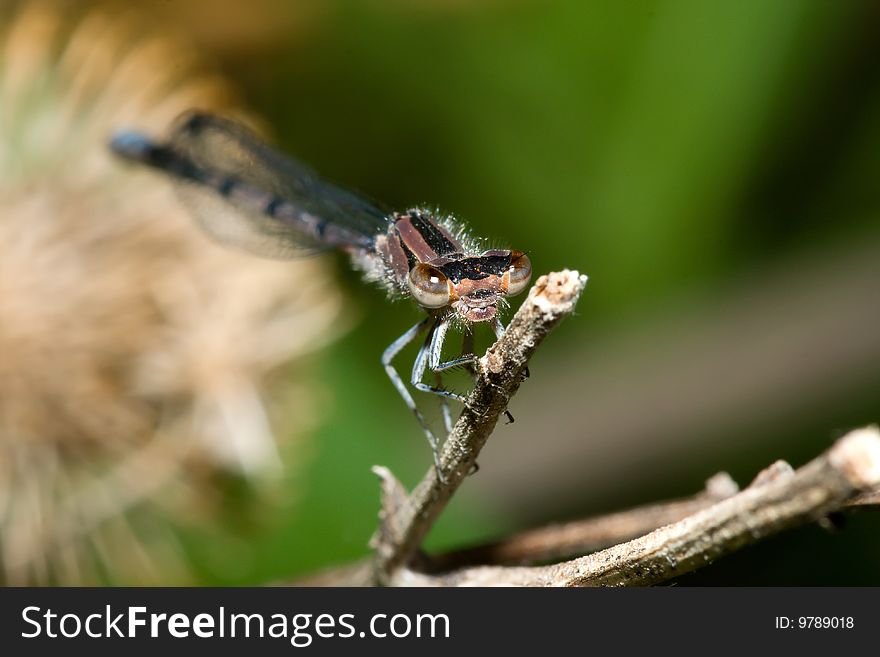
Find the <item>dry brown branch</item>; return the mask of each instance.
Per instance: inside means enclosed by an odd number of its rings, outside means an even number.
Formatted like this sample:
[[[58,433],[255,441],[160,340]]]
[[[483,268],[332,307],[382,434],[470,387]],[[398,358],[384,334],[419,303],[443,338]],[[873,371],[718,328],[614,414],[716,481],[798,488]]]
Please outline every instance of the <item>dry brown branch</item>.
[[[427,566],[431,572],[448,571],[470,565],[484,564],[503,565],[523,565],[552,561],[584,555],[646,534],[660,527],[683,519],[739,492],[739,487],[727,473],[720,473],[707,480],[705,489],[692,497],[646,505],[606,515],[546,526],[521,532],[497,541],[431,556]]]
[[[709,479],[704,489],[692,497],[655,503],[601,516],[594,517],[527,530],[493,542],[426,557],[424,568],[432,572],[444,572],[471,565],[524,565],[583,555],[645,534],[659,527],[682,519],[738,492],[739,488],[727,473],[722,472]],[[322,570],[288,583],[297,586],[369,586],[374,583],[371,562],[367,559]],[[387,469],[378,467],[374,469],[388,488],[383,493],[386,503],[406,501],[405,492]]]
[[[478,362],[477,383],[441,454],[442,480],[432,468],[410,496],[387,468],[373,468],[383,484],[379,527],[371,542],[376,551],[374,559],[324,571],[295,582],[300,585],[397,585],[456,586],[479,585],[574,586],[613,586],[654,584],[701,567],[715,559],[791,526],[826,519],[828,514],[848,507],[876,505],[880,499],[880,433],[873,427],[851,432],[824,454],[798,471],[782,460],[767,467],[742,493],[725,472],[710,479],[705,490],[692,498],[645,506],[616,514],[528,531],[496,542],[427,558],[417,553],[422,540],[468,472],[522,380],[528,360],[544,337],[574,306],[587,279],[574,272],[565,271],[540,278],[501,339]],[[549,561],[594,552],[564,563],[535,567],[508,565]]]
[[[727,473],[721,472],[709,479],[704,490],[689,498],[660,502],[602,516],[528,530],[495,542],[431,556],[425,565],[430,572],[445,573],[470,565],[520,565],[552,560],[584,554],[644,535],[662,526],[676,522],[732,496],[740,489]],[[372,586],[375,582],[371,562],[366,559],[354,563],[329,568],[288,583],[299,586]],[[777,461],[759,474],[749,486],[754,487],[794,473],[792,467],[784,461]],[[880,492],[875,490],[855,497],[841,506],[842,509],[862,509],[880,506]],[[403,491],[402,487],[384,492],[400,499],[397,495]],[[382,479],[388,483],[396,481],[392,478]]]
[[[375,558],[321,572],[295,583],[301,585],[471,586],[476,585],[568,586],[625,586],[654,584],[691,571],[769,535],[800,524],[826,521],[828,514],[850,507],[864,507],[880,503],[880,433],[875,426],[853,431],[818,458],[797,471],[781,460],[764,469],[742,493],[726,472],[709,479],[705,490],[691,498],[645,506],[605,516],[528,531],[496,542],[427,558],[417,552],[423,538],[474,464],[479,453],[522,380],[530,356],[553,327],[573,309],[587,279],[574,272],[565,271],[540,278],[503,337],[478,362],[477,383],[441,454],[442,480],[432,468],[410,496],[387,467],[373,468],[381,480],[382,500],[379,527],[371,542],[376,551]],[[547,566],[527,567],[518,564],[552,561],[593,552],[575,559]]]
[[[781,460],[764,470],[747,489],[673,524],[662,527],[640,538],[570,561],[543,567],[513,567],[491,566],[468,568],[439,575],[430,575],[403,568],[398,568],[388,582],[393,585],[457,586],[513,585],[518,586],[626,586],[655,584],[696,569],[716,559],[785,529],[824,518],[828,514],[867,499],[874,499],[880,486],[880,432],[875,426],[849,432],[826,452],[796,471]]]
[[[586,277],[575,271],[566,270],[540,277],[513,318],[504,334],[477,362],[476,384],[461,415],[443,447],[440,459],[443,478],[438,477],[433,466],[408,498],[402,487],[386,468],[373,469],[382,479],[383,500],[380,525],[371,543],[375,550],[375,576],[378,583],[386,583],[400,566],[410,562],[428,531],[451,497],[474,466],[479,453],[524,377],[529,359],[546,336],[565,316],[571,313],[586,283]]]

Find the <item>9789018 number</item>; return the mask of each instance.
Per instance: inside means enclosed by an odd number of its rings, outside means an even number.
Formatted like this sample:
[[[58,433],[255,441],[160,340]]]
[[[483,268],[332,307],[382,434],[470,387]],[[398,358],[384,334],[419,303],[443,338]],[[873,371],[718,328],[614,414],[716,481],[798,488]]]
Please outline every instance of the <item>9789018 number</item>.
[[[850,616],[801,616],[796,618],[781,616],[775,617],[775,625],[776,629],[850,629],[854,628],[854,618]]]

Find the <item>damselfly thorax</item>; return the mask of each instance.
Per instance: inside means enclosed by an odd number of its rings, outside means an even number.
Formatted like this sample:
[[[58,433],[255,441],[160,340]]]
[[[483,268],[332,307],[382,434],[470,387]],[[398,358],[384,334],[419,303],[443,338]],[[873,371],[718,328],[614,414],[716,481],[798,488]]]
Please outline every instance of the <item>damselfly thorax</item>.
[[[452,423],[447,400],[465,401],[464,396],[443,388],[439,373],[456,366],[469,365],[474,360],[471,324],[488,322],[498,337],[504,330],[497,313],[507,297],[523,292],[532,274],[528,256],[517,250],[483,250],[453,220],[419,208],[397,214],[320,179],[310,169],[268,146],[241,125],[210,114],[190,113],[179,120],[166,140],[157,141],[131,130],[118,133],[111,142],[112,151],[124,158],[158,169],[181,182],[180,194],[206,232],[219,241],[265,257],[290,258],[330,249],[346,251],[368,278],[381,284],[392,294],[410,297],[426,310],[428,315],[396,340],[382,354],[382,364],[395,387],[419,421],[431,445],[439,474],[438,441],[392,363],[393,358],[421,333],[428,333],[414,363],[410,382],[414,388],[440,396],[445,428],[450,432]],[[445,337],[452,321],[464,327],[463,355],[445,362],[441,357]],[[435,386],[422,381],[427,369],[435,372]]]
[[[472,322],[482,322],[495,319],[500,298],[520,293],[528,283],[531,273],[530,262],[523,252],[506,250],[488,250],[476,255],[467,253],[461,242],[441,223],[428,214],[415,210],[395,214],[387,234],[376,238],[376,250],[390,269],[398,285],[406,289],[421,306],[428,309],[451,307],[462,319]]]

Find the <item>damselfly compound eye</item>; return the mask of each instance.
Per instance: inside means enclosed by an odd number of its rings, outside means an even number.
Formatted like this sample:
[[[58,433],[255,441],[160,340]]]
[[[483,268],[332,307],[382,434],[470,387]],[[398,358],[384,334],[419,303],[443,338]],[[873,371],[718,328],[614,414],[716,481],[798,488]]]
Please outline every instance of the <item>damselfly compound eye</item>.
[[[511,266],[504,272],[502,280],[502,285],[507,295],[516,295],[523,291],[527,286],[531,278],[532,270],[530,261],[526,255],[519,251],[511,251]]]
[[[434,267],[424,264],[417,264],[409,273],[407,279],[408,287],[414,298],[420,305],[426,308],[438,308],[448,305],[452,299],[453,290],[449,280],[444,274]]]

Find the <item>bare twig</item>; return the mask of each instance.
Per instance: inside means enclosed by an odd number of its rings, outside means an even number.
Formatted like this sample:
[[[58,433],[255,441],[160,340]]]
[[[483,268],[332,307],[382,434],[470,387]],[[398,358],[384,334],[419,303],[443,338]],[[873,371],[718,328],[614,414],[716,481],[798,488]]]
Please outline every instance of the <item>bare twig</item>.
[[[409,498],[387,468],[374,469],[383,481],[383,499],[380,526],[371,542],[375,550],[375,578],[380,583],[387,583],[397,568],[410,562],[433,523],[474,465],[479,453],[523,379],[529,359],[546,336],[565,316],[571,313],[586,283],[586,277],[575,271],[566,270],[539,277],[502,337],[477,361],[477,380],[460,417],[445,443],[440,458],[443,481],[432,467]]]
[[[722,472],[709,479],[704,490],[689,498],[660,502],[602,516],[528,530],[495,542],[431,556],[425,565],[430,572],[443,573],[474,565],[521,565],[554,560],[589,553],[648,533],[660,527],[680,520],[736,494],[739,488],[727,473]],[[375,584],[374,573],[370,560],[366,559],[352,563],[328,568],[287,583],[296,586],[371,586]],[[778,461],[759,473],[750,486],[754,487],[789,475],[795,471],[785,461]],[[842,505],[841,509],[859,509],[880,508],[880,489],[856,496]]]
[[[557,560],[585,554],[643,535],[659,527],[682,519],[737,493],[740,489],[727,473],[721,472],[709,479],[704,489],[690,498],[665,501],[604,515],[527,530],[496,541],[426,557],[424,568],[432,572],[448,571],[471,565],[523,565]],[[310,573],[287,584],[297,586],[369,586],[373,584],[373,569],[367,559]],[[388,488],[383,493],[390,509],[391,500],[406,500],[405,491],[387,469],[378,467],[374,469]]]
[[[783,529],[818,520],[880,489],[880,432],[875,426],[852,431],[837,442],[825,453],[795,472],[785,462],[777,462],[761,473],[746,490],[673,524],[662,527],[642,537],[578,559],[545,567],[511,567],[489,566],[464,569],[440,575],[426,575],[403,567],[395,571],[389,583],[396,585],[425,585],[622,586],[655,584],[690,571]]]
[[[432,468],[410,496],[387,468],[373,468],[382,481],[381,521],[372,541],[376,558],[326,570],[296,582],[300,585],[417,585],[440,586],[494,585],[557,586],[621,586],[655,584],[690,571],[772,534],[799,524],[826,520],[829,513],[848,508],[880,505],[880,434],[875,426],[851,432],[821,456],[797,471],[781,460],[762,471],[743,493],[725,472],[710,479],[704,492],[692,498],[646,506],[620,513],[526,532],[489,544],[427,558],[417,553],[421,542],[448,501],[475,464],[477,456],[521,383],[527,362],[541,341],[563,317],[571,312],[587,280],[576,272],[565,271],[540,278],[503,336],[477,363],[477,382],[461,416],[445,444],[440,459],[443,479]],[[548,566],[526,567],[509,565],[551,561],[591,552],[586,556]]]
[[[664,525],[680,520],[739,492],[736,482],[725,471],[708,479],[704,490],[688,498],[659,502],[609,514],[527,530],[493,542],[429,556],[425,558],[424,569],[433,572],[444,572],[472,565],[523,565],[557,560],[585,554],[646,534]],[[368,559],[328,568],[296,579],[288,584],[298,586],[369,586],[373,584],[373,572]],[[390,488],[382,492],[391,507],[391,500],[406,500],[405,492],[388,470],[377,466],[374,470]]]
[[[584,555],[646,534],[660,527],[683,519],[737,493],[740,489],[727,473],[719,473],[707,481],[705,489],[692,497],[646,505],[615,513],[523,531],[498,541],[431,556],[426,567],[432,572],[448,571],[470,565],[484,564],[503,565],[524,565],[552,561]]]

